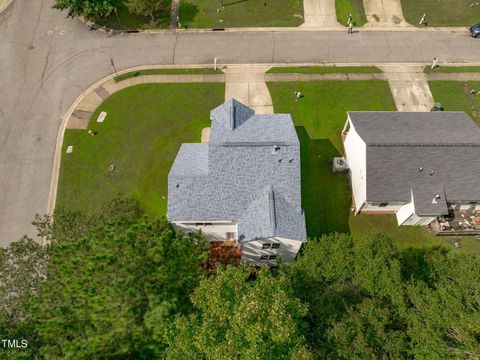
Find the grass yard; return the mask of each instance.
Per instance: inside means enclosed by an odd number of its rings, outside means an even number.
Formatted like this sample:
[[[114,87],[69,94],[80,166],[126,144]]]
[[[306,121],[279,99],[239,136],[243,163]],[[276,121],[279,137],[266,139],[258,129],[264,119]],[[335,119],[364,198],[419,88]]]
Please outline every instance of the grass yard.
[[[465,73],[476,72],[480,72],[480,66],[439,66],[433,69],[431,69],[431,65],[428,65],[424,67],[424,72],[427,73]]]
[[[152,18],[133,14],[129,12],[125,5],[118,8],[117,14],[112,14],[106,18],[101,18],[94,20],[98,25],[108,27],[106,28],[117,30],[130,30],[143,29],[166,28],[170,27],[170,16],[171,10],[169,2],[162,11],[154,14],[155,20],[152,20]]]
[[[299,26],[303,21],[303,0],[187,0],[185,1],[180,1],[179,14],[180,22],[182,27],[194,28],[233,27],[290,27]]]
[[[291,73],[314,74],[319,74],[342,73],[383,73],[380,69],[374,66],[305,66],[301,67],[273,67],[266,73]]]
[[[146,75],[166,75],[181,74],[179,75],[188,74],[223,74],[222,70],[215,70],[212,68],[193,68],[179,69],[173,68],[175,69],[148,69],[129,72],[118,76],[114,77],[114,81],[119,82],[131,78]]]
[[[65,134],[58,189],[57,206],[72,209],[94,210],[120,193],[137,198],[145,211],[154,216],[161,216],[165,214],[167,201],[167,176],[181,143],[200,142],[202,128],[210,126],[209,114],[211,109],[224,102],[224,84],[184,83],[186,84],[145,84],[129,87],[114,94],[103,102],[92,116],[89,128],[98,133],[91,137],[86,130],[67,130]],[[95,121],[101,111],[106,111],[108,115],[102,124]],[[73,153],[65,154],[67,145],[73,145]],[[110,164],[115,164],[115,169],[111,172],[107,171]]]
[[[420,20],[423,14],[426,13],[426,18],[430,27],[447,26],[469,26],[480,21],[480,4],[475,4],[475,0],[401,0],[402,9],[406,21],[413,25],[418,26]]]
[[[355,26],[363,26],[367,21],[363,4],[363,0],[335,0],[336,13],[338,22],[346,26],[348,20],[349,14],[352,14],[353,21]]]
[[[291,113],[301,142],[302,196],[302,205],[305,211],[308,235],[312,237],[333,232],[351,232],[358,240],[373,232],[383,232],[390,235],[400,248],[417,247],[425,247],[435,245],[442,245],[460,252],[473,252],[480,253],[480,242],[470,237],[462,239],[462,249],[457,249],[453,246],[455,238],[436,237],[421,227],[398,227],[394,215],[360,215],[355,217],[350,213],[351,201],[351,190],[346,175],[333,173],[331,167],[331,158],[344,152],[340,134],[346,120],[346,111],[360,111],[396,111],[387,81],[313,81],[311,82],[290,82],[268,83],[276,113]],[[295,103],[293,91],[300,91],[305,97]]]
[[[475,95],[480,89],[480,81],[465,82],[459,81],[429,81],[429,86],[435,101],[441,103],[445,111],[464,111],[469,114],[480,127],[480,96]],[[475,90],[475,94],[471,94],[471,90]]]

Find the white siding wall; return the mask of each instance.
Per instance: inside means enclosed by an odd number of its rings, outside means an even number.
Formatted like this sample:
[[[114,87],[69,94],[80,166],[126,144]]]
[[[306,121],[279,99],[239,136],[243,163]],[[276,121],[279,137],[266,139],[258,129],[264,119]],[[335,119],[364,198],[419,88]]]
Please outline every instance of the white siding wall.
[[[242,243],[242,260],[257,265],[262,265],[267,264],[271,266],[276,264],[279,259],[283,263],[291,263],[295,258],[303,242],[300,241],[282,238],[268,238]],[[264,243],[280,243],[280,249],[262,249]],[[277,255],[277,259],[277,260],[269,260],[268,261],[260,260],[261,255]]]
[[[374,212],[380,212],[378,213],[387,212],[396,212],[400,210],[405,204],[403,203],[390,203],[386,206],[372,205],[374,204],[365,203],[362,209],[362,213],[363,211]]]
[[[226,232],[235,232],[235,241],[237,236],[237,224],[232,222],[221,222],[217,223],[213,222],[212,225],[202,226],[198,226],[194,223],[190,223],[172,222],[175,231],[182,231],[186,234],[196,231],[200,230],[204,235],[206,240],[211,241],[218,240],[226,240]]]
[[[350,127],[344,143],[345,154],[349,164],[353,195],[355,201],[356,211],[359,211],[366,199],[366,145],[355,130],[349,118]]]

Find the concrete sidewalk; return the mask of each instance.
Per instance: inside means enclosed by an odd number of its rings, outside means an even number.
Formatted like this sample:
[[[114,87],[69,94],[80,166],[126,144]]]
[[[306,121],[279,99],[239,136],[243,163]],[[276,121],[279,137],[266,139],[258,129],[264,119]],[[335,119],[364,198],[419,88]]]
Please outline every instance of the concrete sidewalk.
[[[311,27],[317,28],[326,27],[334,28],[343,26],[337,22],[335,4],[335,0],[303,0],[304,8],[304,22],[299,28],[303,29]]]
[[[434,103],[433,97],[428,86],[427,77],[423,72],[423,66],[387,65],[380,67],[388,80],[391,91],[393,97],[398,111],[430,111]]]

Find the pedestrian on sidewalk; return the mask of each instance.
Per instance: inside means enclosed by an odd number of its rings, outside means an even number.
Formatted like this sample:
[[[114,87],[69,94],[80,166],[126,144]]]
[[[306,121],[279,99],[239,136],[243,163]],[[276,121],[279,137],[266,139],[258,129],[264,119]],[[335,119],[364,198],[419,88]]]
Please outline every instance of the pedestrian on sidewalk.
[[[348,30],[347,34],[353,34],[353,24],[350,22],[348,25]]]

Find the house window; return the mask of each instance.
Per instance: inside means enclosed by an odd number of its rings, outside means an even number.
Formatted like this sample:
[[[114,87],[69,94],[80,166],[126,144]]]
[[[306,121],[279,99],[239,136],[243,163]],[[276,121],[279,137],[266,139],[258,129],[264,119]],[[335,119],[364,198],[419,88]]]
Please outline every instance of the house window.
[[[386,202],[382,203],[381,203],[377,206],[382,207],[387,207],[388,205],[388,203]]]
[[[232,241],[235,240],[235,232],[226,232],[226,240]]]
[[[269,260],[275,260],[277,256],[278,255],[269,255]]]
[[[263,243],[262,246],[262,250],[269,249],[271,248],[271,244],[269,243]]]
[[[261,255],[260,258],[260,260],[264,261],[269,259],[269,256],[267,255]]]
[[[280,247],[280,243],[274,243],[271,245],[271,249],[279,249]]]

